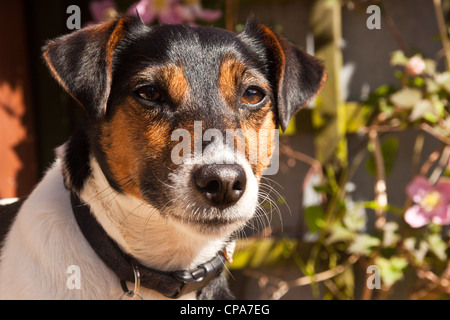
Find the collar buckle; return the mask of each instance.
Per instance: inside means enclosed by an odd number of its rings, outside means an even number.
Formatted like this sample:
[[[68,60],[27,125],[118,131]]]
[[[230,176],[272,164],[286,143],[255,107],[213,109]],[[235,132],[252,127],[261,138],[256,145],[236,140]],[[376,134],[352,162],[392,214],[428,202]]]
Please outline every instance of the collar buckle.
[[[176,294],[169,298],[176,299],[187,293],[198,291],[202,289],[213,279],[218,276],[222,272],[226,258],[223,252],[219,252],[215,258],[207,262],[200,265],[196,269],[189,271],[184,270],[182,271],[177,271],[173,272],[173,277],[183,283]]]

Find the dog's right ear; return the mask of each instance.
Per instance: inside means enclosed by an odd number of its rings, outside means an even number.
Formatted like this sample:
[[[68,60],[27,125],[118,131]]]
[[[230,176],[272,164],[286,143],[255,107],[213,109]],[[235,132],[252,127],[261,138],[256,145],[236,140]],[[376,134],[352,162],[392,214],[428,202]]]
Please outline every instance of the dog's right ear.
[[[239,37],[253,49],[259,57],[264,58],[268,67],[269,79],[274,90],[277,108],[278,121],[283,131],[286,131],[289,121],[296,111],[307,104],[320,92],[324,85],[327,77],[323,64],[315,58],[295,47],[278,34],[272,31],[268,26],[257,23],[254,17],[250,17],[243,31]]]
[[[92,120],[99,120],[106,112],[106,107],[109,96],[111,86],[113,67],[113,56],[118,45],[123,39],[134,18],[121,18],[116,20],[93,26],[82,29],[48,42],[43,49],[43,56],[53,76],[66,91],[78,102],[83,106]]]

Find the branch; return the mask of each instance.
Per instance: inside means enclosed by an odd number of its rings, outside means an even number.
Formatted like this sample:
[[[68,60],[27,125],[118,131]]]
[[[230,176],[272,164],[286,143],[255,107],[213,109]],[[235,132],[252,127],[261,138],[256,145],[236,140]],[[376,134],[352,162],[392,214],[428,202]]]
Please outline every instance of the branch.
[[[323,168],[322,164],[318,160],[303,153],[295,150],[293,149],[288,145],[283,144],[280,148],[280,151],[284,153],[284,154],[292,159],[294,159],[302,162],[308,164],[317,175],[319,175],[320,179],[323,180]],[[305,185],[308,180],[310,175],[309,170],[306,178],[305,176],[303,188]]]
[[[428,133],[443,143],[447,145],[450,145],[450,138],[449,138],[435,130],[435,129],[428,124],[427,123],[423,123],[421,124],[420,125],[420,129]]]
[[[323,170],[322,169],[322,164],[318,160],[303,153],[292,149],[289,145],[284,145],[284,143],[281,147],[281,151],[289,157],[305,163],[311,166],[317,172],[315,173],[321,174]]]
[[[436,17],[437,23],[440,35],[444,50],[446,59],[447,61],[447,67],[450,68],[450,45],[446,24],[445,22],[443,9],[441,4],[441,0],[433,0]]]
[[[425,298],[430,292],[434,290],[439,289],[443,291],[447,294],[450,294],[450,262],[448,262],[446,269],[442,273],[440,277],[436,275],[436,274],[429,270],[425,270],[419,267],[416,268],[416,273],[419,278],[424,279],[429,281],[429,284],[424,288],[412,294],[411,297],[412,300],[420,300]]]
[[[345,262],[333,268],[316,274],[312,276],[303,276],[291,281],[285,281],[275,277],[266,275],[261,272],[256,271],[252,270],[246,270],[245,274],[254,278],[260,279],[263,278],[265,279],[264,284],[265,287],[269,282],[277,288],[272,294],[270,298],[272,300],[278,300],[284,296],[289,290],[293,288],[307,285],[328,280],[342,273],[349,267],[354,264],[359,260],[360,256],[355,254],[350,256]]]
[[[335,267],[331,269],[318,273],[311,277],[309,276],[304,276],[299,278],[295,280],[289,281],[288,283],[290,287],[297,287],[302,286],[316,282],[320,282],[325,280],[330,279],[343,272],[351,265],[355,264],[360,258],[358,255],[354,254],[349,257],[346,262]]]
[[[446,145],[443,150],[441,154],[441,157],[437,165],[437,166],[432,173],[429,179],[431,184],[436,184],[446,167],[450,158],[450,145]]]
[[[375,210],[377,218],[375,225],[378,230],[382,230],[385,223],[386,222],[385,211],[383,208],[386,208],[388,201],[385,177],[385,170],[383,156],[378,134],[377,130],[371,129],[369,132],[369,138],[375,147],[373,152],[375,160],[376,173],[375,196],[375,200],[378,206]]]
[[[426,176],[428,172],[434,163],[438,160],[441,153],[443,149],[441,147],[440,149],[442,150],[435,151],[431,153],[428,157],[427,161],[423,164],[420,170],[420,175],[425,176]]]

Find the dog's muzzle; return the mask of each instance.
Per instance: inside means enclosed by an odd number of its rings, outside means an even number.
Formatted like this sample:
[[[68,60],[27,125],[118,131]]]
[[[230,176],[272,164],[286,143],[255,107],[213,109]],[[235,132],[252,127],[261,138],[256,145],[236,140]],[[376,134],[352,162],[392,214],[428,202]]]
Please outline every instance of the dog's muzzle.
[[[258,181],[245,157],[235,152],[230,148],[216,146],[204,152],[201,158],[191,158],[178,167],[178,169],[169,175],[169,183],[173,186],[169,191],[173,201],[166,207],[165,212],[170,217],[181,223],[181,227],[191,227],[203,234],[215,235],[219,233],[224,234],[235,231],[244,226],[253,216],[258,203]]]

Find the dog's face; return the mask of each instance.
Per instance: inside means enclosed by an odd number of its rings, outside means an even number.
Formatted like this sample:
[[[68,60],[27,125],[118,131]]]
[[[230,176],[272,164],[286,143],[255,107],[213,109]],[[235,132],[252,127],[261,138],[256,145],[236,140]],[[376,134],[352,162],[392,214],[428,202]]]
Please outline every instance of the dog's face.
[[[173,222],[205,234],[233,231],[246,223],[254,215],[258,196],[258,183],[268,162],[261,159],[249,161],[251,150],[262,148],[258,132],[273,133],[279,124],[285,129],[292,115],[315,96],[325,82],[325,74],[322,67],[316,60],[289,44],[267,27],[249,20],[243,33],[235,34],[216,28],[177,26],[169,25],[149,27],[135,19],[124,18],[79,31],[52,41],[45,47],[44,56],[53,75],[68,93],[84,107],[89,121],[85,129],[89,144],[89,154],[97,160],[110,185],[118,191],[145,201],[158,210],[161,215]],[[240,133],[231,143],[223,143],[222,138],[231,130]],[[81,189],[86,177],[71,177],[74,188]],[[270,156],[272,138],[269,134],[265,147]],[[243,148],[235,148],[240,137],[244,144]],[[71,175],[80,175],[80,170],[73,169]],[[180,130],[183,135],[173,135]]]

